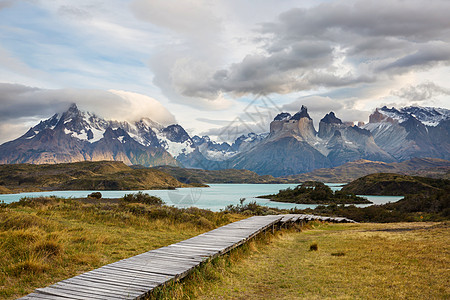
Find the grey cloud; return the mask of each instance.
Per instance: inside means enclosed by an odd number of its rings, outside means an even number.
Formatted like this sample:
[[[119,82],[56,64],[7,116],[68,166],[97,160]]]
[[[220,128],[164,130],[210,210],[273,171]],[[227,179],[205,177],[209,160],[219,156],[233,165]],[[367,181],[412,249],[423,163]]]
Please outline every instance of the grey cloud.
[[[193,86],[185,87],[183,91],[186,96],[214,97],[218,92],[225,92],[237,94],[244,94],[248,93],[257,94],[282,93],[287,93],[293,90],[308,88],[309,85],[306,79],[313,69],[318,69],[325,68],[333,62],[333,49],[329,44],[321,42],[298,42],[281,51],[268,56],[263,54],[253,55],[247,55],[240,63],[232,64],[228,70],[219,70],[214,73],[210,79],[205,82],[204,78],[200,78],[198,84]]]
[[[273,22],[268,22],[258,25],[255,39],[261,46],[256,53],[248,54],[239,62],[232,63],[226,67],[215,67],[213,63],[206,69],[200,69],[194,64],[185,68],[180,72],[177,68],[166,66],[166,76],[159,76],[159,69],[154,69],[156,74],[155,79],[161,77],[157,84],[167,90],[172,89],[172,93],[187,98],[216,99],[222,92],[236,96],[278,93],[282,94],[319,88],[353,87],[363,84],[372,84],[396,74],[430,68],[440,64],[447,64],[450,60],[450,19],[447,12],[450,11],[450,2],[441,0],[424,2],[420,0],[405,1],[397,0],[365,1],[339,1],[327,2],[308,8],[293,8],[283,13]],[[341,70],[342,64],[347,69],[346,73]]]
[[[415,86],[411,86],[411,85],[404,87],[399,90],[391,92],[394,95],[408,100],[417,101],[423,101],[428,100],[440,95],[450,95],[450,89],[442,88],[444,87],[439,86],[432,82],[425,82]]]
[[[326,114],[332,111],[343,121],[349,121],[353,122],[362,121],[366,121],[370,113],[369,111],[355,109],[351,100],[345,100],[337,101],[329,97],[323,96],[309,96],[300,98],[290,103],[283,105],[283,110],[291,113],[295,113],[300,109],[302,105],[307,106],[309,114],[313,120],[317,130],[320,121]]]
[[[354,57],[363,57],[361,58],[376,56],[381,54],[388,53],[392,56],[400,56],[404,54],[404,50],[409,46],[409,42],[405,40],[401,39],[397,37],[369,37],[356,39],[354,43],[347,51],[347,55]]]
[[[21,117],[48,117],[55,113],[61,112],[67,109],[71,103],[75,103],[79,105],[81,109],[92,111],[105,118],[110,118],[120,120],[127,120],[131,121],[144,117],[149,117],[158,122],[165,124],[169,124],[175,122],[173,115],[168,112],[160,103],[153,99],[143,95],[122,91],[113,91],[78,89],[58,89],[54,90],[34,88],[15,84],[0,83],[0,116],[2,120],[6,120]]]
[[[405,56],[400,58],[393,62],[386,65],[386,66],[379,68],[379,70],[383,71],[387,70],[392,71],[399,73],[405,72],[410,70],[414,67],[424,68],[428,68],[440,63],[450,64],[450,49],[448,44],[443,45],[430,45],[418,50],[414,53]]]
[[[307,97],[300,98],[290,103],[283,105],[282,109],[289,112],[295,112],[299,111],[302,105],[305,105],[310,113],[314,113],[318,111],[323,115],[331,111],[338,111],[344,108],[343,104],[328,97],[318,96],[311,96]]]
[[[450,3],[444,0],[423,2],[419,0],[406,1],[379,0],[381,1],[336,1],[315,6],[310,9],[294,8],[280,15],[277,22],[263,24],[260,32],[278,35],[281,40],[296,40],[308,38],[331,40],[338,42],[340,38],[344,40],[353,39],[352,35],[380,37],[398,37],[423,41],[427,41],[431,39],[450,39],[443,34],[450,25],[450,21],[447,13],[450,9]]]
[[[72,102],[66,103],[62,102],[54,97],[42,97],[42,90],[26,86],[15,84],[10,84],[0,83],[0,101],[1,105],[0,110],[0,119],[3,121],[24,117],[47,117],[57,112],[64,110]]]
[[[86,90],[68,89],[51,90],[35,88],[21,85],[13,84],[0,83],[0,142],[4,142],[7,136],[18,135],[25,133],[17,131],[11,134],[11,130],[18,130],[23,128],[16,124],[25,120],[35,121],[49,117],[56,113],[64,112],[72,103],[76,103],[80,109],[93,112],[102,117],[109,119],[133,121],[143,117],[147,117],[166,125],[176,123],[174,116],[157,101],[143,95],[121,91]],[[27,124],[28,127],[34,124]]]
[[[365,75],[355,76],[351,73],[339,76],[334,74],[323,72],[312,72],[308,77],[308,81],[311,86],[339,87],[349,86],[360,83],[370,83],[376,81],[375,76],[371,75]]]

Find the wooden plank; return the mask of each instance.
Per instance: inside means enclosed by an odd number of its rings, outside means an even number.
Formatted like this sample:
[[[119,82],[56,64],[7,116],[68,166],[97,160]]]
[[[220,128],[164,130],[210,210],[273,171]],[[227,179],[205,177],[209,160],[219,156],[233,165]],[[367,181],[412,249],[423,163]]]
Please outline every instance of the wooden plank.
[[[177,274],[184,271],[185,270],[195,266],[199,264],[195,264],[180,266],[179,264],[169,263],[163,264],[165,263],[153,263],[145,265],[133,264],[128,263],[128,264],[123,263],[123,264],[114,267],[116,267],[122,269],[130,270],[134,270],[142,272],[150,272],[163,270],[167,272],[170,272],[170,274]]]
[[[100,276],[98,277],[106,276],[120,276],[125,277],[126,275],[130,279],[134,278],[137,280],[141,280],[144,284],[149,280],[164,280],[167,278],[171,278],[171,275],[162,275],[155,272],[135,270],[130,270],[123,268],[111,266],[106,266],[100,269],[93,270],[84,274],[88,274],[94,276]],[[82,274],[78,276],[84,275]]]
[[[139,270],[145,272],[150,272],[155,269],[158,269],[165,268],[169,271],[177,271],[185,269],[185,268],[193,266],[198,264],[187,264],[181,265],[180,263],[172,262],[163,262],[151,261],[153,262],[139,263],[127,262],[123,262],[120,264],[114,265],[110,267],[121,268],[126,268],[135,270]]]
[[[82,278],[71,278],[63,281],[60,283],[72,283],[84,288],[97,288],[102,290],[121,291],[131,289],[135,291],[139,291],[144,292],[148,291],[148,286],[144,287],[139,285],[133,284],[132,283],[124,284],[108,282],[104,280],[86,280],[86,278],[80,279]]]
[[[135,280],[126,280],[130,279],[129,277],[125,279],[126,283],[123,278],[118,278],[115,276],[102,277],[90,275],[82,274],[84,275],[66,279],[75,282],[80,281],[87,282],[87,284],[91,283],[95,283],[107,285],[115,286],[119,288],[129,288],[131,285],[140,289],[147,289],[153,287],[156,283],[148,281],[144,283]]]
[[[170,258],[153,257],[153,258],[146,261],[138,262],[140,261],[129,261],[123,262],[120,264],[112,265],[117,267],[122,266],[146,267],[151,266],[174,266],[177,268],[183,268],[198,265],[199,262],[195,261],[178,260],[168,259]]]
[[[112,292],[107,290],[99,291],[87,290],[77,285],[69,284],[63,284],[59,282],[58,283],[50,286],[47,288],[51,288],[59,292],[67,293],[68,295],[72,295],[81,296],[86,298],[95,300],[95,299],[99,300],[108,298],[109,299],[115,299],[119,300],[120,299],[129,298],[130,294],[124,293],[119,294],[116,292]]]
[[[186,259],[201,260],[203,261],[205,257],[205,255],[203,255],[184,253],[177,249],[174,250],[170,249],[157,249],[159,250],[154,250],[154,253],[163,255],[172,256],[183,259],[185,258]]]
[[[110,275],[106,276],[91,274],[84,274],[76,278],[83,280],[97,281],[101,281],[105,283],[116,284],[122,286],[127,286],[134,285],[140,287],[147,288],[151,289],[154,286],[164,281],[153,280],[153,281],[149,279],[144,281],[138,278],[132,277],[130,275],[126,276],[116,275]]]
[[[168,254],[157,252],[152,252],[151,258],[156,258],[163,261],[165,260],[169,260],[175,262],[186,262],[199,263],[203,261],[203,259],[199,258],[192,258],[184,256],[182,257]]]
[[[203,245],[191,244],[183,244],[177,243],[179,244],[174,244],[173,247],[177,247],[189,249],[196,249],[208,251],[213,253],[214,252],[219,251],[224,247],[218,247],[220,246],[214,247],[210,246],[208,247]]]
[[[59,282],[50,287],[60,290],[67,291],[68,293],[75,292],[80,292],[88,294],[94,299],[102,299],[106,296],[117,299],[129,298],[131,297],[140,295],[142,292],[134,290],[123,290],[119,292],[118,290],[113,291],[109,289],[102,288],[91,286],[81,285],[77,283]]]
[[[47,295],[36,293],[31,293],[33,294],[29,294],[23,297],[18,299],[19,300],[32,300],[30,299],[37,300],[43,299],[48,300],[67,300],[74,299],[76,298],[71,298],[63,297],[59,296]]]
[[[96,277],[100,278],[104,277],[108,278],[108,276],[113,277],[122,278],[126,280],[131,281],[135,280],[136,282],[139,281],[143,284],[147,284],[149,282],[156,282],[165,280],[170,279],[172,275],[169,276],[160,274],[155,272],[147,272],[136,270],[131,270],[123,268],[114,268],[112,267],[107,269],[105,267],[100,271],[94,270],[84,274],[88,275],[88,274],[92,277]]]
[[[91,299],[95,300],[96,299],[100,300],[107,299],[115,299],[119,300],[120,298],[108,295],[96,297],[96,296],[89,293],[85,293],[80,291],[66,291],[68,290],[54,288],[50,286],[51,287],[48,287],[36,289],[36,292],[39,293],[47,295],[52,295],[70,298],[73,299],[85,300],[86,299]]]
[[[161,263],[162,259],[158,257],[154,256],[150,257],[150,255],[148,258],[144,260],[145,259],[136,260],[132,259],[124,261],[121,261],[117,263],[111,264],[116,266],[123,265],[131,264],[136,265],[150,265],[155,264],[157,265]],[[179,266],[196,264],[196,262],[195,261],[183,260],[172,260],[172,262],[176,262]],[[165,262],[169,261],[166,258]]]

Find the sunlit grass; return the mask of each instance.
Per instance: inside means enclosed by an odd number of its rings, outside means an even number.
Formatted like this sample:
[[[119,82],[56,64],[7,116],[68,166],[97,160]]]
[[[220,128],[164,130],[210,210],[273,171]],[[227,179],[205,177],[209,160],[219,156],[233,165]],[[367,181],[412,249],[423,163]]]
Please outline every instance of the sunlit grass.
[[[214,272],[218,274],[205,281],[200,275],[172,287],[173,292],[164,294],[167,299],[331,299],[448,299],[450,295],[449,281],[450,245],[449,223],[395,223],[393,224],[354,224],[320,225],[302,232],[284,231],[269,241],[251,243],[248,247],[253,247],[252,251],[238,251],[206,268],[207,274]],[[318,251],[310,251],[310,246],[315,242],[318,247]]]
[[[180,241],[241,218],[237,215],[213,212],[196,209],[180,209],[154,206],[134,203],[130,204],[116,204],[105,202],[97,204],[84,204],[76,200],[54,199],[50,201],[45,200],[35,203],[15,204],[0,208],[0,299],[15,299],[31,292],[36,288],[45,286],[115,261]]]

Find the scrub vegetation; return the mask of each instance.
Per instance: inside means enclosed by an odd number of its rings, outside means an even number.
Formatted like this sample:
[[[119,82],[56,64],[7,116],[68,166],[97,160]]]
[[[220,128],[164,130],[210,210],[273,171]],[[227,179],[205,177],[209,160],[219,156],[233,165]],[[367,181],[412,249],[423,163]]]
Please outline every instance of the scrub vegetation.
[[[26,199],[7,205],[0,203],[0,299],[14,299],[32,292],[35,288],[44,287],[56,282],[82,273],[115,261],[183,240],[245,217],[236,214],[191,208],[181,209],[162,205],[158,199],[144,194],[140,194],[118,199],[63,199],[52,197]]]

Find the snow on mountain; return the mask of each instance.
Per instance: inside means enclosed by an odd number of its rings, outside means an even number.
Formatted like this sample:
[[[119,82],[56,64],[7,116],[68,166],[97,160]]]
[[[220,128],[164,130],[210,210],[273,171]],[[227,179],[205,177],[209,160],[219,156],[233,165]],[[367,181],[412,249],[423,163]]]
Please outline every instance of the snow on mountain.
[[[89,112],[80,111],[74,103],[67,111],[62,114],[56,114],[49,119],[41,122],[31,130],[23,137],[26,139],[32,139],[38,135],[41,131],[48,129],[53,130],[57,127],[61,127],[65,134],[80,140],[91,143],[95,143],[102,139],[106,130],[110,128],[114,130],[123,129],[133,139],[140,144],[147,147],[161,147],[171,154],[175,158],[181,154],[189,154],[195,150],[194,142],[180,125],[171,125],[166,127],[148,118],[144,118],[134,123],[124,121],[122,122],[102,119],[94,114]],[[126,142],[122,136],[117,138],[122,144]]]
[[[398,121],[398,123],[402,123],[406,121],[412,116],[423,124],[427,126],[432,126],[434,127],[438,125],[444,120],[450,119],[450,110],[442,108],[427,107],[413,106],[405,107],[398,110],[395,107],[389,108],[385,106],[377,110],[378,112],[385,116]]]
[[[187,154],[191,153],[195,150],[195,146],[193,146],[193,142],[190,140],[186,140],[183,142],[179,142],[173,141],[168,138],[163,133],[159,132],[158,131],[157,136],[162,147],[167,151],[174,157],[177,158],[179,155],[184,154],[188,155]]]
[[[211,140],[209,136],[194,136],[192,139],[195,145],[204,156],[208,159],[214,161],[224,161],[229,159],[235,156],[244,151],[247,151],[265,139],[268,135],[268,133],[257,134],[255,133],[249,133],[246,135],[242,135],[237,138],[231,145],[226,142],[218,143]]]
[[[369,130],[372,134],[377,145],[390,154],[397,160],[405,160],[417,157],[431,157],[447,159],[450,157],[449,131],[450,110],[442,108],[410,106],[398,109],[383,107],[375,110],[369,117],[369,123],[361,127]]]
[[[199,150],[200,152],[206,159],[214,161],[223,161],[228,159],[236,154],[236,151],[233,151],[228,143],[225,142],[221,143],[216,142],[211,140],[209,136],[204,136],[200,137],[195,135],[192,139],[193,143]]]
[[[23,136],[0,146],[0,163],[51,163],[90,160],[121,160],[128,164],[141,164],[147,166],[162,165],[166,164],[209,169],[232,168],[243,168],[264,174],[270,174],[275,176],[295,174],[323,167],[331,167],[361,158],[379,161],[399,161],[419,157],[450,158],[450,110],[430,107],[378,108],[371,114],[369,123],[360,127],[350,125],[342,121],[332,112],[324,116],[319,125],[319,132],[315,128],[305,106],[297,114],[281,113],[269,124],[270,132],[261,134],[251,133],[241,136],[231,143],[217,143],[207,136],[196,136],[192,137],[178,124],[164,126],[147,118],[132,122],[106,120],[92,113],[80,111],[74,104],[65,113],[55,115],[31,128]]]

